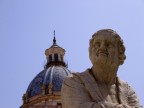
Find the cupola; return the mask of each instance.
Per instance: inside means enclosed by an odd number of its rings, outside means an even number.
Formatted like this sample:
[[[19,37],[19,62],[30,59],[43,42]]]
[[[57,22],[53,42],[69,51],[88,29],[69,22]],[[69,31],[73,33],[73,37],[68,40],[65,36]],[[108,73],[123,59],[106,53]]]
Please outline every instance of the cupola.
[[[65,49],[64,49],[57,45],[55,35],[55,30],[54,33],[53,44],[50,48],[46,49],[45,53],[47,60],[46,68],[47,67],[49,67],[53,65],[61,65],[66,66],[66,65],[64,61],[64,59]]]
[[[64,49],[57,45],[55,35],[55,30],[54,33],[53,43],[51,47],[45,50],[45,54],[46,56],[47,62],[45,66],[44,70],[43,70],[39,73],[36,76],[31,82],[28,87],[26,92],[23,96],[23,105],[20,107],[23,108],[62,108],[61,103],[61,91],[62,83],[65,77],[66,77],[71,74],[71,73],[68,68],[64,60],[65,49]]]

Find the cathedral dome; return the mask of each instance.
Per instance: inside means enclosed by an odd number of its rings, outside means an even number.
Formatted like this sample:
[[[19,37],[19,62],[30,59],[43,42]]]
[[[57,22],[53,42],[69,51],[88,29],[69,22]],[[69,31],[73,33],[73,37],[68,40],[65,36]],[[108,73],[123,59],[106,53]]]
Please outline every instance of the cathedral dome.
[[[28,98],[30,98],[37,95],[41,94],[43,90],[43,87],[45,87],[45,92],[46,94],[50,94],[49,87],[52,86],[52,88],[51,88],[53,92],[60,91],[61,91],[61,88],[63,79],[71,73],[66,67],[62,66],[51,66],[47,68],[42,71],[33,79],[28,88],[26,94],[27,92]]]
[[[45,54],[46,56],[47,62],[45,65],[44,70],[43,70],[38,74],[36,76],[31,82],[28,87],[26,92],[23,96],[23,104],[21,108],[28,108],[28,106],[35,105],[40,105],[35,103],[38,103],[43,104],[44,101],[48,101],[45,104],[49,106],[50,105],[55,105],[56,102],[58,104],[56,105],[61,105],[61,91],[62,83],[65,77],[66,77],[71,74],[71,73],[67,67],[69,66],[65,63],[64,58],[65,53],[65,49],[64,49],[56,44],[56,41],[55,36],[54,34],[53,44],[51,47],[45,50]],[[50,101],[53,100],[52,102]]]

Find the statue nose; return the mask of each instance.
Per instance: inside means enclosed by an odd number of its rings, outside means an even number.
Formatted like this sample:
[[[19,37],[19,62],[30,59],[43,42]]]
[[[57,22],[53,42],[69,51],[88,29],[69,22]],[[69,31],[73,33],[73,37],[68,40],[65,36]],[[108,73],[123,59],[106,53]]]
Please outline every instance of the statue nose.
[[[107,47],[105,42],[103,42],[102,44],[101,42],[99,49],[97,51],[97,55],[101,54],[102,53],[108,55]]]
[[[100,46],[100,49],[106,50],[106,46],[107,47],[105,42],[102,42]]]

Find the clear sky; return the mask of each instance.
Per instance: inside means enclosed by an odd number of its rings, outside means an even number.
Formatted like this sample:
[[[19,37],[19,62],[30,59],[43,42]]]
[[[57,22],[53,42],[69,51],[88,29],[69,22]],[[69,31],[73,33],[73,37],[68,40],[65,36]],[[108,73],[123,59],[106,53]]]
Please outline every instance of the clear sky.
[[[91,65],[88,54],[89,40],[94,32],[100,29],[110,28],[118,32],[118,33],[122,38],[126,47],[126,54],[127,58],[124,65],[120,66],[118,73],[119,77],[124,80],[128,82],[134,89],[138,95],[140,99],[141,104],[144,105],[144,38],[144,0],[0,0],[0,78],[0,108],[17,108],[22,105],[22,96],[26,91],[29,84],[34,77],[42,70],[43,70],[43,66],[46,61],[44,51],[52,45],[53,34],[53,30],[56,30],[56,34],[57,44],[65,49],[66,53],[65,58],[67,59],[70,71],[75,71],[82,72],[87,68],[91,67]]]

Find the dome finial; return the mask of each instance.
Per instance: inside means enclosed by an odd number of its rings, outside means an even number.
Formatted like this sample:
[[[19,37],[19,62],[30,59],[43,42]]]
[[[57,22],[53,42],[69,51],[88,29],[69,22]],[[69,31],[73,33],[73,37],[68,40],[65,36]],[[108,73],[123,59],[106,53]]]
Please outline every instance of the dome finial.
[[[57,44],[56,43],[55,33],[55,29],[54,32],[54,34],[53,45]]]

